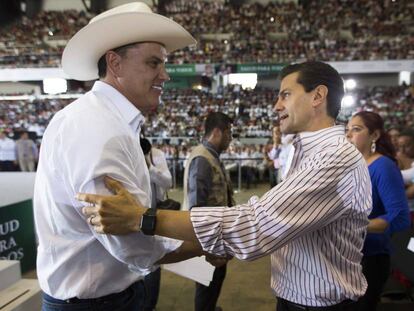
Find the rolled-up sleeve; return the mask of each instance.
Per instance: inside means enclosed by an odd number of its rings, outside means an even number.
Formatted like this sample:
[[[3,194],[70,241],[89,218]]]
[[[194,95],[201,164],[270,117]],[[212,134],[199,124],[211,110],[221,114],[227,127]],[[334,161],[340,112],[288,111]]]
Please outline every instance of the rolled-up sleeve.
[[[271,253],[293,240],[325,226],[338,218],[347,211],[351,204],[351,198],[355,189],[353,179],[356,172],[349,174],[350,162],[346,163],[333,152],[327,150],[315,160],[310,162],[309,166],[297,170],[287,179],[259,198],[253,197],[248,203],[228,208],[213,207],[192,208],[191,213],[191,219],[197,237],[205,251],[219,255],[229,254],[243,260],[253,260]]]
[[[72,130],[73,136],[60,142],[57,139],[56,144],[60,144],[60,152],[55,161],[64,175],[71,197],[75,198],[75,194],[81,192],[86,193],[111,194],[106,188],[102,178],[107,175],[121,182],[131,194],[135,196],[144,206],[149,207],[151,200],[150,188],[146,189],[140,187],[144,178],[149,179],[149,175],[144,166],[145,160],[137,142],[130,136],[114,128],[110,136],[101,134],[106,130],[98,126],[92,131],[77,134],[76,128]],[[87,222],[81,211],[84,204],[73,199],[72,204],[78,214],[77,219],[70,219],[69,221],[76,224],[78,231],[83,232],[86,238],[94,237],[112,256],[136,270],[146,270],[151,268],[153,264],[166,254],[178,248],[183,242],[156,236],[147,236],[139,232],[121,236],[98,234]],[[68,221],[67,217],[62,217],[62,224]],[[89,148],[78,148],[87,144]],[[103,121],[101,127],[105,127]],[[69,167],[64,163],[70,163]],[[58,230],[65,230],[63,227]]]

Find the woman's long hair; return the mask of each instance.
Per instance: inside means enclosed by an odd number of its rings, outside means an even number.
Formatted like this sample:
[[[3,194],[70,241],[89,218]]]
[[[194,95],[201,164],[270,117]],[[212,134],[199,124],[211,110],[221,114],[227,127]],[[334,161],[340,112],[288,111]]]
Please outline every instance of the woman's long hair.
[[[377,152],[383,155],[388,157],[395,162],[397,162],[396,157],[396,152],[394,147],[387,132],[385,132],[384,127],[384,122],[382,118],[379,114],[372,112],[366,111],[357,112],[353,117],[357,116],[361,118],[364,124],[368,129],[368,130],[371,135],[376,129],[380,132],[380,136],[376,142],[376,148]]]

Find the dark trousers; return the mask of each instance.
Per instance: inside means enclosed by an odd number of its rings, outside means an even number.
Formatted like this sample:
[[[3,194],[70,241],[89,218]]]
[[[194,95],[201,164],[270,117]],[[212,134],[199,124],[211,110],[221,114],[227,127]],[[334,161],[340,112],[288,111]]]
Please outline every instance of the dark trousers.
[[[16,171],[16,169],[15,165],[13,161],[0,161],[0,171]]]
[[[70,311],[68,310],[83,311],[142,311],[145,295],[145,290],[143,281],[138,281],[120,293],[112,294],[102,297],[90,299],[82,299],[74,298],[63,300],[56,299],[44,293],[43,298],[42,311]]]
[[[254,170],[254,168],[249,166],[242,166],[241,171],[243,180],[245,181],[247,190],[248,189],[250,189],[250,187],[254,181],[255,177]]]
[[[222,285],[224,281],[226,273],[226,265],[215,269],[212,280],[209,285],[210,286],[205,286],[196,282],[195,303],[195,311],[214,311],[218,300]]]
[[[269,171],[269,177],[270,187],[272,188],[278,184],[278,169],[276,169],[272,166],[273,167],[270,167],[268,171]]]
[[[354,309],[357,311],[375,311],[385,284],[390,274],[390,255],[377,255],[375,256],[364,256],[362,260],[363,273],[367,280],[368,286],[367,290],[364,296],[362,296],[358,302],[358,308]]]
[[[158,268],[158,269],[147,275],[144,280],[146,294],[144,306],[144,311],[150,311],[154,310],[157,304],[158,299],[159,295],[160,287],[161,272],[161,268]]]
[[[349,300],[347,300],[338,304],[326,307],[310,307],[293,303],[281,298],[277,298],[277,304],[276,311],[354,311],[355,309],[355,303]]]

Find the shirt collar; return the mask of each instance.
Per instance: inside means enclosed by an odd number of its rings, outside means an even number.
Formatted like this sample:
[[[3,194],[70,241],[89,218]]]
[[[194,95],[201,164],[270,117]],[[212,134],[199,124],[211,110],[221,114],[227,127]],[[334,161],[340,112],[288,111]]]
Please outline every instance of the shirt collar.
[[[129,125],[134,132],[138,132],[145,119],[141,112],[123,95],[116,89],[112,86],[104,82],[100,81],[96,81],[93,86],[92,91],[101,93],[108,98],[112,105],[109,106],[110,109],[118,112],[121,116]]]
[[[295,149],[301,148],[305,153],[317,147],[321,148],[326,144],[333,139],[343,137],[345,137],[345,129],[343,125],[338,125],[322,129],[317,131],[309,132],[303,132],[295,135],[292,143]]]
[[[210,143],[206,140],[203,140],[202,143],[210,152],[211,153],[217,158],[219,158],[220,154],[220,153],[215,147],[215,146]]]

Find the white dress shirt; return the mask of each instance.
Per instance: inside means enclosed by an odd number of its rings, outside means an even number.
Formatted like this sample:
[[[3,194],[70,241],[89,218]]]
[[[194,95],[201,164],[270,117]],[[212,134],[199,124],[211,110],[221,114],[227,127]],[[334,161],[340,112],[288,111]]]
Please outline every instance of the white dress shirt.
[[[327,306],[336,304],[347,299],[356,300],[365,293],[367,286],[360,263],[362,258],[361,251],[365,237],[371,205],[371,185],[367,167],[362,156],[354,146],[347,141],[343,127],[337,126],[314,132],[302,133],[294,139],[293,144],[295,152],[286,179],[259,198],[253,198],[246,204],[230,207],[194,207],[191,211],[191,219],[198,239],[204,250],[214,254],[222,255],[229,254],[243,260],[252,260],[271,254],[272,277],[271,286],[276,296],[298,304],[309,306]]]
[[[140,127],[144,120],[139,110],[114,88],[105,83],[97,81],[90,91],[55,115],[44,133],[35,185],[34,202],[35,223],[39,241],[37,261],[37,270],[39,282],[43,291],[57,299],[80,298],[95,298],[121,291],[150,272],[154,263],[167,253],[177,248],[182,243],[175,240],[146,236],[141,233],[135,233],[123,236],[104,235],[95,233],[81,212],[83,204],[74,198],[78,192],[109,194],[103,183],[103,176],[108,175],[120,181],[145,207],[150,207],[151,195],[149,175],[144,156],[139,144]]]
[[[165,200],[167,190],[172,187],[172,176],[168,166],[166,158],[164,152],[158,148],[152,147],[151,152],[152,163],[149,169],[151,185],[152,193],[152,207],[156,206],[157,201],[161,201]]]
[[[16,159],[16,146],[14,140],[11,139],[7,137],[2,138],[4,139],[0,139],[0,161],[15,161]]]
[[[401,171],[405,185],[406,184],[414,183],[414,161],[411,168],[404,170]]]

